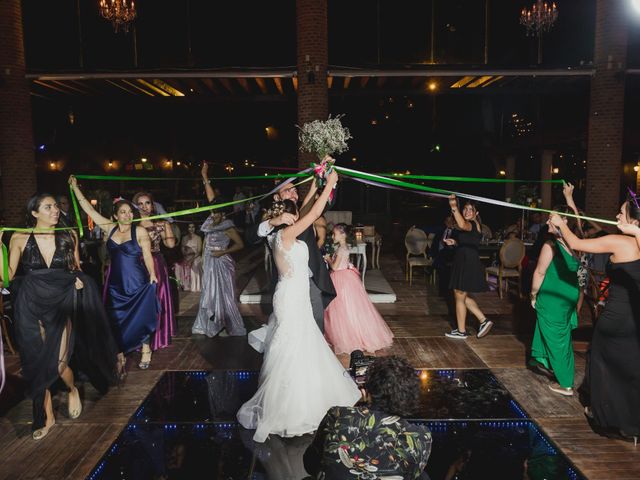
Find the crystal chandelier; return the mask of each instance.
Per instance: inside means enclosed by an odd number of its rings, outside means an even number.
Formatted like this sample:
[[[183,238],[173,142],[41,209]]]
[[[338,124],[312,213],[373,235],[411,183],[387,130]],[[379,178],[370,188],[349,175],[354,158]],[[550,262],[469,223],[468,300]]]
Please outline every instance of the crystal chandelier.
[[[520,19],[520,24],[524,26],[527,30],[527,35],[538,35],[550,31],[558,16],[558,10],[556,4],[554,3],[549,4],[540,0],[536,0],[531,9],[522,8]]]
[[[116,33],[118,32],[120,28],[125,32],[128,32],[130,23],[135,19],[137,14],[134,0],[100,0],[99,7],[101,16],[107,20],[111,21],[112,24]]]

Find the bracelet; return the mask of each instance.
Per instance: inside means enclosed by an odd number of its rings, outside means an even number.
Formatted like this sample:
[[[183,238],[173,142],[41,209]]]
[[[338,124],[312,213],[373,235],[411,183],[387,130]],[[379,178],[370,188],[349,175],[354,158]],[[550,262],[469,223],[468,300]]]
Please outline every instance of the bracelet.
[[[530,293],[530,300],[535,300],[537,296],[537,293]]]
[[[208,179],[204,180],[206,179],[203,179],[203,183],[204,185],[209,184],[212,182]]]

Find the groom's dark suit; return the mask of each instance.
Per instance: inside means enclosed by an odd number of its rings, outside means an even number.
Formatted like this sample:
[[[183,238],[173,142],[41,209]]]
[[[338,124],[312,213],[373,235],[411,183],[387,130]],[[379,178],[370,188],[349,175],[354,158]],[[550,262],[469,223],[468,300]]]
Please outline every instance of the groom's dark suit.
[[[321,331],[324,332],[324,310],[335,297],[336,293],[325,262],[317,245],[316,238],[313,226],[311,226],[298,236],[298,240],[302,241],[307,244],[309,255],[309,260],[308,264],[312,275],[310,279],[310,294],[314,317]],[[264,239],[258,236],[259,224],[248,227],[245,231],[245,240],[250,244],[255,244],[259,243]],[[272,290],[274,290],[277,282],[277,274],[272,275]],[[277,272],[273,254],[271,255],[272,267],[272,271]]]

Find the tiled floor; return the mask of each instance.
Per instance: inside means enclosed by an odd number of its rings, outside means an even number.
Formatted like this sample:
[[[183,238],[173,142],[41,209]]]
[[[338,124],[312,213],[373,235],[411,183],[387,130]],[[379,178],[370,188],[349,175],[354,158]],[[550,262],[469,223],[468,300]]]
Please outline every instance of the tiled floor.
[[[503,441],[512,446],[513,450],[505,450],[505,464],[514,464],[515,478],[523,478],[523,451],[518,445],[541,446],[539,456],[528,459],[529,478],[545,478],[535,475],[548,463],[557,466],[544,452],[555,444],[588,479],[640,478],[640,446],[598,436],[589,429],[577,399],[560,397],[547,389],[548,380],[525,369],[534,318],[531,309],[513,297],[500,300],[494,291],[477,296],[479,305],[496,324],[489,336],[479,340],[473,337],[465,341],[445,339],[442,334],[451,327],[447,302],[437,295],[437,289],[417,273],[411,288],[404,280],[401,256],[382,255],[382,271],[399,298],[396,303],[376,305],[396,335],[394,346],[378,355],[393,353],[407,357],[416,368],[472,370],[488,369],[532,418],[501,425],[490,419],[474,430],[462,421],[445,428],[429,418],[436,439],[432,460],[432,479],[436,480],[458,456],[469,450],[481,452],[476,443],[458,452],[451,446],[454,438],[486,439],[486,443],[496,445]],[[179,318],[179,335],[170,347],[155,354],[150,371],[137,370],[137,355],[133,354],[129,363],[130,373],[124,385],[113,389],[102,398],[87,384],[82,390],[85,408],[79,420],[70,420],[65,416],[66,396],[63,392],[55,397],[57,424],[43,441],[36,443],[30,437],[30,403],[22,399],[23,386],[19,377],[19,362],[16,356],[7,357],[8,384],[0,399],[0,479],[37,478],[86,478],[119,435],[165,371],[259,370],[262,357],[248,347],[244,338],[218,338],[190,337],[190,327],[197,309],[197,295],[182,297]],[[253,459],[255,479],[283,470],[277,460],[280,454],[292,455],[304,448],[302,443],[274,441],[255,450],[246,447],[247,438],[232,425],[224,428],[213,422],[201,432],[203,441],[193,445],[194,452],[210,452],[205,464],[223,479],[225,472],[237,472],[225,478],[248,478],[244,461]],[[174,466],[184,447],[181,432],[168,430],[164,433],[155,431],[130,434],[122,441],[139,443],[140,439],[161,438]],[[245,255],[238,265],[238,292],[242,289],[255,269],[261,267],[261,253],[256,251]],[[270,309],[268,305],[241,305],[240,309],[250,330],[267,320]],[[576,381],[583,375],[585,338],[590,337],[588,321],[577,334]],[[553,442],[549,448],[535,429],[537,423]],[[473,463],[476,472],[487,472],[481,464]],[[433,397],[431,408],[443,408]],[[228,445],[244,446],[240,454]],[[505,435],[495,435],[501,429],[512,429]],[[469,318],[469,326],[474,329],[477,320]],[[470,478],[508,478],[490,475]],[[346,366],[349,358],[340,356]],[[215,452],[211,450],[213,443],[219,447]],[[145,451],[153,459],[154,451]],[[203,466],[197,462],[188,468]],[[288,464],[296,472],[297,464]],[[488,455],[494,465],[498,460]],[[148,467],[140,464],[141,473]]]

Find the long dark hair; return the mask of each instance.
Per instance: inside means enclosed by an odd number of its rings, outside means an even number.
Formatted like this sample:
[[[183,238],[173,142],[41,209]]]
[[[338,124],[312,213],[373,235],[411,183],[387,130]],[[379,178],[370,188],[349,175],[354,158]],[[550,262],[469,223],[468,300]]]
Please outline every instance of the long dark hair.
[[[640,208],[636,194],[629,190],[626,201],[627,209],[627,213],[628,217],[632,220],[636,220],[640,221]]]
[[[471,206],[476,214],[476,216],[474,220],[478,225],[479,229],[480,227],[480,232],[482,229],[482,223],[480,215],[478,212],[477,204],[474,202],[470,200],[465,200],[462,204],[461,212],[460,212],[462,215],[462,211],[467,205]]]
[[[129,201],[125,199],[120,199],[113,203],[112,210],[112,217],[115,221],[118,210],[124,205],[128,205],[131,208],[134,219],[140,218],[139,209],[134,204]]]
[[[354,230],[352,226],[345,223],[339,223],[335,225],[334,224],[334,229],[338,229],[340,232],[345,234],[346,236],[346,240],[347,244],[351,245],[355,245],[355,241]]]
[[[61,250],[64,254],[65,261],[69,269],[74,270],[77,268],[75,254],[76,240],[69,230],[56,230],[54,233],[56,250]],[[28,200],[26,207],[26,225],[29,227],[35,228],[37,224],[37,220],[32,214],[33,211],[38,212],[43,201],[47,198],[53,198],[55,202],[56,197],[48,193],[41,193],[33,196]]]

